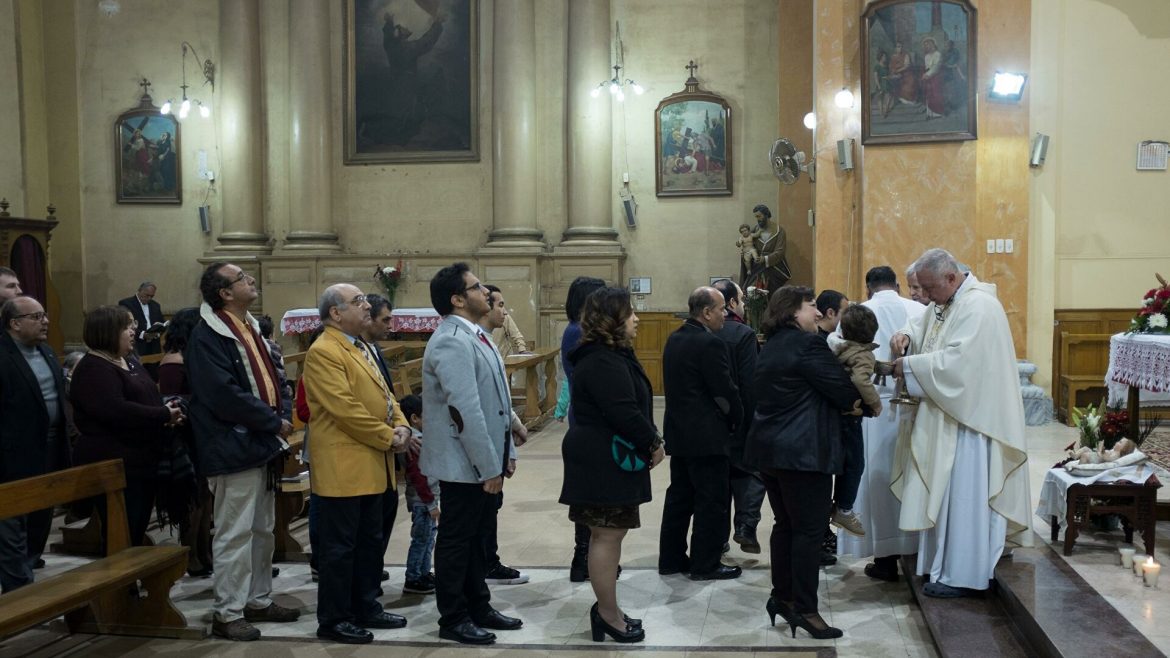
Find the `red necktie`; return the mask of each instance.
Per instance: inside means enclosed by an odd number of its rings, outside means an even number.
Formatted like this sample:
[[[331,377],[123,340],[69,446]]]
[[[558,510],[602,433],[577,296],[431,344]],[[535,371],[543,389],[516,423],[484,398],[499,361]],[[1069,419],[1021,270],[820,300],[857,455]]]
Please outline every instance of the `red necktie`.
[[[482,332],[478,332],[477,335],[480,341],[485,345],[490,347],[490,343]]]

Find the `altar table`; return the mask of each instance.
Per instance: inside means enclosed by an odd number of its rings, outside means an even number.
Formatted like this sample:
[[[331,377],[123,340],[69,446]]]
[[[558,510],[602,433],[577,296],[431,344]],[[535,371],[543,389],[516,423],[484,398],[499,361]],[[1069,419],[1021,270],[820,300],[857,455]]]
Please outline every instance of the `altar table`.
[[[1126,398],[1130,424],[1129,436],[1137,438],[1139,430],[1139,405],[1150,406],[1170,406],[1170,335],[1158,334],[1132,334],[1120,333],[1111,337],[1109,364],[1105,379],[1109,392],[1109,405],[1120,405],[1122,398]]]
[[[1167,476],[1166,472],[1149,462],[1136,464],[1103,472],[1091,477],[1073,476],[1062,467],[1049,470],[1042,485],[1036,515],[1051,520],[1051,540],[1056,542],[1061,525],[1066,525],[1063,553],[1070,556],[1081,527],[1088,522],[1092,515],[1117,514],[1122,517],[1126,543],[1132,543],[1135,528],[1141,533],[1148,555],[1153,554],[1155,544],[1156,502],[1157,491],[1161,486],[1157,475]]]

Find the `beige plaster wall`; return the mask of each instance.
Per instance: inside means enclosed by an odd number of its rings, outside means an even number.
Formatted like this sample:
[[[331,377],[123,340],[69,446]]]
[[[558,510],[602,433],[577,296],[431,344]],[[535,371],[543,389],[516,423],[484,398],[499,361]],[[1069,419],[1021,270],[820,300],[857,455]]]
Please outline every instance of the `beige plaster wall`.
[[[647,88],[644,96],[628,96],[624,107],[618,104],[614,116],[614,172],[619,182],[622,170],[630,172],[631,188],[638,203],[638,227],[629,231],[622,220],[614,221],[628,252],[625,277],[651,276],[654,292],[644,298],[645,310],[684,310],[690,290],[708,283],[710,276],[738,276],[737,226],[750,220],[752,206],[763,202],[776,209],[779,185],[768,166],[768,149],[778,135],[778,6],[775,0],[747,0],[715,3],[701,0],[650,3],[632,0],[613,2],[613,19],[621,22],[626,48],[627,75]],[[696,75],[703,89],[725,96],[732,108],[732,197],[655,197],[654,110],[661,99],[683,89],[687,74],[686,65],[692,58],[699,66]],[[620,212],[615,194],[614,214]]]
[[[18,65],[18,42],[15,0],[0,0],[0,91],[0,117],[18,117],[20,113],[20,83]],[[21,142],[19,121],[1,121],[0,126],[0,144],[7,145],[0,150],[0,197],[6,197],[11,206],[8,211],[17,216],[27,216],[25,203],[23,154],[19,146]]]
[[[1034,296],[1029,303],[1030,349],[1041,375],[1051,372],[1052,309],[1137,307],[1144,292],[1155,285],[1154,272],[1170,273],[1165,245],[1170,243],[1170,172],[1140,172],[1135,169],[1135,148],[1142,139],[1170,140],[1170,129],[1165,108],[1170,104],[1170,69],[1159,64],[1170,61],[1170,3],[1153,0],[1034,0],[1032,14],[1034,29],[1031,44],[1033,55],[1031,128],[1052,136],[1045,166],[1031,171],[1030,213]]]

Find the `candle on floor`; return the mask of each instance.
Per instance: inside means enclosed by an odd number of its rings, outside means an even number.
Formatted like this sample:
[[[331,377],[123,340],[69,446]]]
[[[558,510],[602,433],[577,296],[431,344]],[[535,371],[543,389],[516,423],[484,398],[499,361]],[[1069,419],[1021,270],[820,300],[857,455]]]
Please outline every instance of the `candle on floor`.
[[[1155,587],[1157,586],[1161,565],[1154,562],[1151,555],[1142,566],[1144,585],[1148,587]]]
[[[1132,567],[1133,575],[1137,577],[1142,577],[1142,565],[1148,556],[1144,554],[1138,553],[1132,557]]]
[[[1118,549],[1121,566],[1126,569],[1132,569],[1133,565],[1133,560],[1135,553],[1135,549],[1131,547],[1125,547]]]

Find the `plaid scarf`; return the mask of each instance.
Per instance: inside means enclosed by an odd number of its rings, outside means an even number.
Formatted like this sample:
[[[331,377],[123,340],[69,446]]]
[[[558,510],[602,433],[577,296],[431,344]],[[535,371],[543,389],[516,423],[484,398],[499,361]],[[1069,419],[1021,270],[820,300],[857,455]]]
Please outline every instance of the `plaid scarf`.
[[[250,377],[256,384],[256,395],[266,404],[275,410],[279,414],[282,410],[282,400],[279,394],[280,380],[267,349],[255,349],[262,345],[266,347],[266,343],[263,339],[253,328],[249,326],[249,331],[253,339],[250,343],[241,333],[237,323],[222,309],[213,311],[233,334],[246,355]],[[262,386],[261,367],[266,372],[273,383],[273,388],[277,399],[270,399],[266,387]]]

